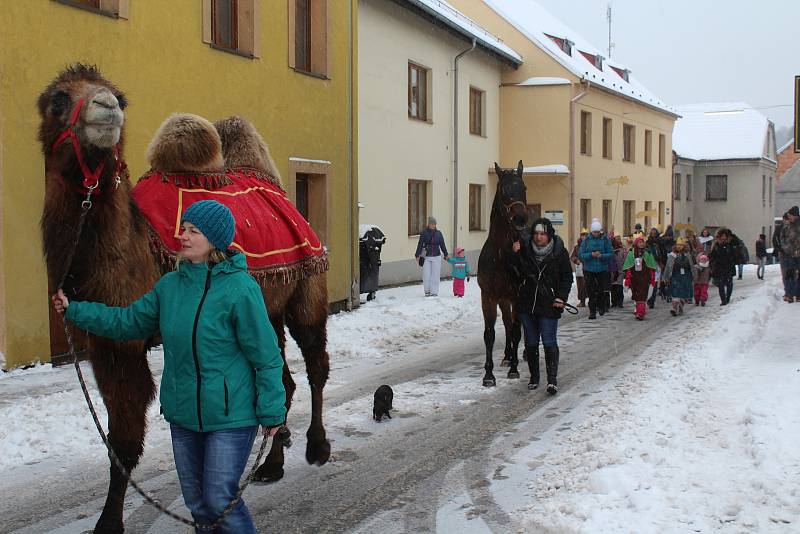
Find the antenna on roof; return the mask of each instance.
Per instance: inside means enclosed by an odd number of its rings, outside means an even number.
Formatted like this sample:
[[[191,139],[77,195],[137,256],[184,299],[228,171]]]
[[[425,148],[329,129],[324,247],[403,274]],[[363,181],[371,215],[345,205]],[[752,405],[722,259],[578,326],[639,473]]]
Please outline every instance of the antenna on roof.
[[[611,59],[612,55],[612,50],[615,46],[615,43],[612,42],[612,4],[610,1],[607,6],[607,11],[606,16],[608,23],[608,58]]]

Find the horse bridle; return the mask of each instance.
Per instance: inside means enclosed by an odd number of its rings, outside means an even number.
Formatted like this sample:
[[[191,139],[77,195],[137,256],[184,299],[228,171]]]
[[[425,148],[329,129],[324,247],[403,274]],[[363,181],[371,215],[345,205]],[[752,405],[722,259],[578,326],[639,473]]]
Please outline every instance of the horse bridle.
[[[53,144],[51,151],[51,155],[55,154],[56,149],[69,138],[83,175],[82,187],[76,187],[76,192],[87,195],[83,205],[91,206],[91,197],[100,194],[99,182],[105,167],[105,160],[101,161],[93,171],[89,168],[84,159],[81,151],[76,129],[81,110],[85,103],[85,99],[81,98],[77,103],[72,113],[67,128],[60,133]],[[113,153],[116,164],[114,173],[115,189],[118,189],[121,182],[120,173],[123,164],[119,156],[119,143],[113,147]],[[59,178],[66,183],[63,177],[59,174]]]

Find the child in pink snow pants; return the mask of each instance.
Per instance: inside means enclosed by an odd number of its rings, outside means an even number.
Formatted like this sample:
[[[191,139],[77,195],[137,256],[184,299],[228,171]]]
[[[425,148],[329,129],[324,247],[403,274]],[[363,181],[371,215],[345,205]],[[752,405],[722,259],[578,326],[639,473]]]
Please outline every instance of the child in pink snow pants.
[[[465,251],[463,247],[456,247],[454,254],[454,257],[449,258],[448,261],[452,266],[453,288],[454,296],[461,298],[464,296],[465,290],[465,279],[469,281],[470,272],[468,263],[465,257]]]
[[[701,252],[697,257],[697,262],[695,266],[695,271],[693,280],[694,286],[694,297],[695,305],[705,306],[708,296],[708,289],[711,275],[709,265],[709,259],[707,255]]]

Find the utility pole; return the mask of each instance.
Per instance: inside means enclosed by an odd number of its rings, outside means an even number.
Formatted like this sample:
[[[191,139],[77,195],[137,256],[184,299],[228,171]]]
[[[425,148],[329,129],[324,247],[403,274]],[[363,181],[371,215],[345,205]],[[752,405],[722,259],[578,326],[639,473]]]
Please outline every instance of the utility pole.
[[[608,23],[608,58],[610,59],[612,56],[612,50],[615,45],[612,41],[612,4],[610,1],[607,6],[607,13],[606,15]]]

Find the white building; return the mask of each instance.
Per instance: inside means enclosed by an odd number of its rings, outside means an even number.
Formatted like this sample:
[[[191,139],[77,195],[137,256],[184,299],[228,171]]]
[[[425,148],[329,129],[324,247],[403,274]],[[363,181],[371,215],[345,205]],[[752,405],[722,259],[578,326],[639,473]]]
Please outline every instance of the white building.
[[[518,67],[522,61],[520,55],[445,2],[438,0],[359,0],[358,64],[359,68],[359,179],[360,223],[378,225],[388,237],[383,249],[380,281],[383,285],[420,279],[421,272],[414,259],[419,232],[425,227],[428,215],[435,216],[450,251],[456,244],[467,249],[473,270],[477,268],[477,255],[487,236],[488,220],[496,179],[490,170],[499,158],[499,95],[502,71]]]
[[[679,107],[678,112],[682,117],[675,125],[673,136],[674,149],[677,155],[673,178],[673,223],[691,223],[698,232],[705,226],[713,232],[722,225],[728,227],[747,244],[751,258],[755,258],[755,241],[761,232],[771,239],[775,198],[776,148],[774,126],[765,116],[744,102],[698,104]]]

